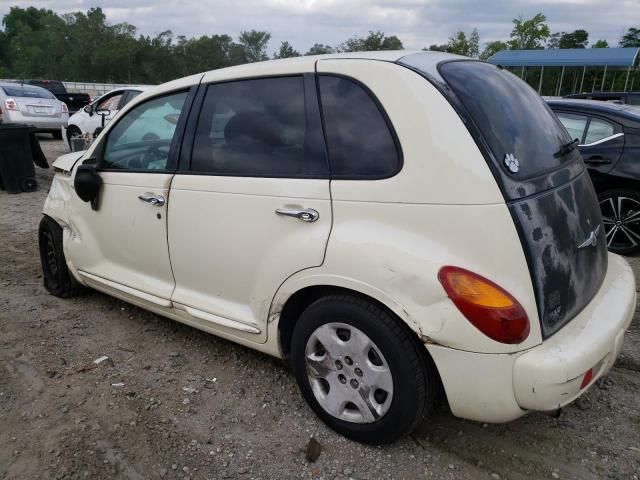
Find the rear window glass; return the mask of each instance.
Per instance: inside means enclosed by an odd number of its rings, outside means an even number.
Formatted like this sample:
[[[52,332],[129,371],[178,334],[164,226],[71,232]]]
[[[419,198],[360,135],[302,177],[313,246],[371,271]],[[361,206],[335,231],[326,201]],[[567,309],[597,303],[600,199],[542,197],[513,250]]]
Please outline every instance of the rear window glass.
[[[441,64],[439,69],[442,76],[458,97],[481,132],[504,172],[520,180],[529,178],[558,169],[571,154],[559,155],[560,147],[572,140],[555,115],[537,93],[523,81],[509,72],[487,63],[472,61],[455,61]],[[513,158],[517,159],[518,168],[513,168]]]
[[[584,141],[585,144],[589,144],[606,138],[614,135],[615,131],[614,126],[610,123],[603,120],[592,118],[589,125],[586,137]]]
[[[28,82],[32,85],[37,86],[44,88],[49,91],[55,93],[66,93],[66,90],[62,82],[58,81],[42,80],[31,80]]]
[[[51,99],[56,98],[49,92],[41,88],[21,85],[14,86],[5,86],[1,87],[4,92],[7,96],[13,97],[28,98],[34,98]]]
[[[319,87],[327,140],[332,177],[344,179],[367,179],[386,178],[395,174],[400,170],[402,163],[394,138],[382,112],[370,94],[362,87],[353,81],[339,77],[320,75],[319,80]]]

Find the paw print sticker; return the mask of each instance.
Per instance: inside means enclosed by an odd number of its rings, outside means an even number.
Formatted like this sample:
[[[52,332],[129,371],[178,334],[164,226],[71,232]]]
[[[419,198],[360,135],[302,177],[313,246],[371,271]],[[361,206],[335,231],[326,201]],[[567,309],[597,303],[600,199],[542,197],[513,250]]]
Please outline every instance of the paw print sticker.
[[[504,163],[511,173],[517,173],[519,170],[519,163],[518,159],[511,153],[509,153],[505,155]]]

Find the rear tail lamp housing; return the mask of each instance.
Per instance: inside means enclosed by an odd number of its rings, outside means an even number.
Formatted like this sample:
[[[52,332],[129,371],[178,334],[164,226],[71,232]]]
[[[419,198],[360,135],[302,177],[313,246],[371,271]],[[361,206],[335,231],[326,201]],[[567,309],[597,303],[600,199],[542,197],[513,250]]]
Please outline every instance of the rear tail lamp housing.
[[[62,113],[68,113],[68,109],[67,105],[63,102],[61,102],[61,105]]]
[[[485,335],[498,342],[506,344],[520,344],[529,336],[530,326],[529,320],[524,309],[512,295],[493,282],[473,272],[454,266],[444,266],[439,270],[438,278],[448,296],[458,309],[467,319],[473,325]]]
[[[14,98],[6,98],[4,104],[5,102],[5,109],[8,110],[12,110],[16,111],[19,110],[17,103]]]

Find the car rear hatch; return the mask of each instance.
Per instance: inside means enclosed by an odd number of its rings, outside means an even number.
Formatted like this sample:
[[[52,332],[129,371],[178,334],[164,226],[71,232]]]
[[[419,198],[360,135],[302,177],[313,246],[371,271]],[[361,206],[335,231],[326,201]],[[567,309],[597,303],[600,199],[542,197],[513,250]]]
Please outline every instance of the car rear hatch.
[[[543,338],[549,337],[576,316],[593,298],[601,286],[607,270],[607,252],[605,235],[597,197],[577,147],[557,118],[537,93],[513,74],[487,63],[469,60],[452,60],[438,63],[437,69],[423,72],[449,99],[460,115],[482,151],[501,189],[521,240],[535,292]],[[412,61],[412,55],[400,60],[407,66],[420,71],[420,62]]]

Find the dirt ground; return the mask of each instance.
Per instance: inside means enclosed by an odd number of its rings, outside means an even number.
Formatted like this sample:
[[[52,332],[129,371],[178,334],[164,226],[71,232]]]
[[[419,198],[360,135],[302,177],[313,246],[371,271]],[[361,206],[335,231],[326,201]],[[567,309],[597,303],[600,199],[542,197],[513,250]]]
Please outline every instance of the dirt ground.
[[[640,322],[638,314],[627,335],[624,354],[612,372],[558,418],[533,413],[506,425],[485,425],[457,419],[442,407],[411,436],[383,448],[364,446],[344,439],[325,427],[305,404],[285,363],[94,292],[69,301],[52,297],[43,289],[37,246],[37,229],[43,203],[53,172],[37,168],[38,192],[13,196],[0,191],[0,478],[11,479],[177,479],[278,479],[301,478],[408,479],[431,478],[508,479],[542,478],[563,479],[637,479],[640,475]],[[315,463],[307,463],[303,450],[312,435],[322,444],[322,453]],[[43,136],[40,140],[50,161],[65,151],[62,143]],[[104,355],[110,358],[91,370],[92,361]],[[631,258],[636,274],[640,277],[640,258]]]

